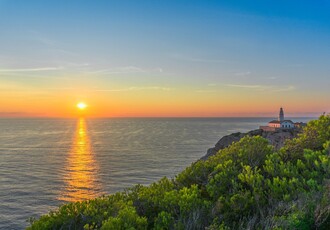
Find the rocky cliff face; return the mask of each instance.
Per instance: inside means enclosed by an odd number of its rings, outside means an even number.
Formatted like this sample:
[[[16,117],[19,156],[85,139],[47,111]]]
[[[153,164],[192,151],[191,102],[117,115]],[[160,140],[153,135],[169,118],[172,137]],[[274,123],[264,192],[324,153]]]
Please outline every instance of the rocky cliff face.
[[[215,147],[208,149],[207,154],[201,158],[201,160],[205,160],[209,157],[216,154],[218,151],[227,147],[233,143],[238,141],[245,136],[259,136],[263,137],[268,140],[270,144],[274,146],[275,150],[277,150],[281,148],[284,144],[285,140],[290,139],[297,137],[299,130],[285,130],[269,131],[265,131],[261,129],[256,129],[258,130],[253,130],[246,133],[240,133],[240,132],[227,135],[223,137],[216,143]]]

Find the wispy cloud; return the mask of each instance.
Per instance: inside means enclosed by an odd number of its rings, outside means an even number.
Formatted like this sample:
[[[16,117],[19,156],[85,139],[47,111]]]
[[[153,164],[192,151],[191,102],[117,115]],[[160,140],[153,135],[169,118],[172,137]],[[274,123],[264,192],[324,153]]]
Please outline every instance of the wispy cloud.
[[[251,72],[250,71],[247,71],[243,72],[238,72],[234,74],[237,76],[247,76],[251,74]]]
[[[92,91],[97,92],[117,92],[134,91],[151,90],[169,91],[175,90],[175,88],[165,87],[155,86],[137,87],[133,86],[133,87],[124,88],[114,89],[96,89]]]
[[[291,85],[292,86],[283,86],[265,85],[258,85],[240,84],[225,84],[225,86],[230,87],[239,88],[252,89],[250,90],[262,91],[277,92],[292,91],[296,89],[296,87]]]
[[[72,87],[66,87],[60,88],[61,87],[57,88],[47,88],[44,90],[51,91],[66,91],[73,90],[76,88]]]
[[[269,86],[257,85],[251,85],[235,84],[225,84],[225,86],[232,87],[241,88],[245,88],[260,89],[266,88]]]
[[[54,79],[69,80],[70,78],[71,77],[58,76],[54,76],[41,74],[37,74],[37,72],[1,72],[0,70],[0,78],[5,78],[5,79],[9,77],[10,76],[14,76],[28,78],[46,79]]]
[[[296,87],[294,86],[287,86],[283,88],[273,89],[274,92],[279,92],[288,91],[292,91],[296,89]]]
[[[211,59],[203,58],[191,57],[183,55],[177,54],[171,54],[173,55],[169,55],[173,58],[178,60],[192,62],[209,63],[226,63],[226,61],[221,59]]]
[[[89,74],[123,74],[140,73],[159,72],[159,73],[163,72],[163,69],[161,68],[146,69],[144,68],[133,66],[126,66],[122,67],[108,68],[103,69],[95,70],[88,71]]]
[[[51,76],[39,75],[35,74],[38,72],[57,71],[73,71],[89,75],[112,75],[117,74],[152,73],[163,73],[163,68],[154,68],[150,69],[133,66],[117,67],[112,68],[98,69],[89,63],[78,63],[68,62],[61,66],[55,67],[44,67],[22,68],[0,68],[0,78],[3,74],[3,76],[13,75],[30,77],[35,78],[52,78],[50,77],[57,78],[56,76]],[[64,77],[57,77],[62,78]]]
[[[0,69],[0,72],[33,72],[46,71],[50,71],[61,70],[64,68],[62,67],[38,67],[36,68],[25,68],[9,69]]]
[[[225,61],[226,60],[212,59],[208,59],[194,58],[190,58],[185,60],[193,62],[198,62],[213,63],[224,63]]]
[[[28,30],[27,32],[29,33],[30,37],[30,38],[47,46],[53,46],[57,44],[57,42],[55,40],[51,39],[40,32],[35,30]]]
[[[56,73],[56,71],[68,71],[83,72],[88,68],[90,64],[88,63],[82,63],[66,62],[59,66],[34,67],[24,68],[0,68],[0,77],[15,76],[21,76],[35,78],[52,78],[65,79],[69,79],[69,77],[58,76],[54,76],[45,74],[45,72],[51,72]]]
[[[38,43],[46,47],[48,52],[53,53],[61,54],[63,56],[73,56],[75,57],[80,56],[79,54],[70,50],[65,49],[66,45],[64,43],[54,39],[55,38],[50,37],[46,34],[43,33],[39,31],[33,30],[28,30],[27,33],[29,34],[29,38],[33,41]]]
[[[271,77],[265,78],[271,80],[276,80],[277,78],[278,77],[273,77],[275,76]]]
[[[214,93],[217,91],[215,90],[197,90],[194,92],[199,93]]]
[[[116,74],[133,73],[140,73],[145,72],[145,70],[141,68],[133,66],[127,66],[125,67],[121,67],[111,68],[95,70],[90,71],[87,73],[98,74]]]

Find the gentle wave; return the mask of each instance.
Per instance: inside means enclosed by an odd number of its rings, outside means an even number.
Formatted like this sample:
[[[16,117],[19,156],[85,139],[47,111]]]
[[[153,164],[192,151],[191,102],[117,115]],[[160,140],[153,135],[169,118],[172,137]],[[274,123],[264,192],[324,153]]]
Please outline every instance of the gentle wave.
[[[22,229],[29,224],[25,220],[32,216],[37,217],[66,202],[88,199],[104,194],[114,193],[138,183],[147,185],[165,176],[172,177],[205,154],[207,149],[213,146],[223,135],[239,131],[243,132],[253,129],[267,122],[270,118],[221,118],[167,119],[90,119],[84,120],[62,119],[0,119],[0,229]],[[310,120],[306,118],[298,121]]]

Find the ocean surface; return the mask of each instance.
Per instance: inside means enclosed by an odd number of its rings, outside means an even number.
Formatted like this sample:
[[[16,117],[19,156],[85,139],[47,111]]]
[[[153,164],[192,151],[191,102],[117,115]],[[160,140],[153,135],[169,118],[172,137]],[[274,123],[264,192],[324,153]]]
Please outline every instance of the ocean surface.
[[[1,118],[0,123],[0,229],[23,229],[30,224],[26,221],[30,217],[38,217],[66,202],[83,200],[119,191],[138,183],[147,185],[165,176],[172,178],[186,167],[206,154],[207,149],[214,146],[217,141],[223,136],[235,132],[244,132],[255,129],[271,120],[273,118],[143,118],[135,119],[131,118],[93,119],[41,119],[37,118],[23,119],[9,119]],[[296,121],[307,121],[312,118],[290,118]]]

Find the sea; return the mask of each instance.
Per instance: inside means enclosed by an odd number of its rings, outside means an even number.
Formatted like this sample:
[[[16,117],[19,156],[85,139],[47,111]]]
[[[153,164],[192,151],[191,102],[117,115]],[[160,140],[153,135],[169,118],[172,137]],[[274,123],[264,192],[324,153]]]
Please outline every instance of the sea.
[[[37,218],[65,203],[75,201],[80,201],[104,195],[122,191],[136,184],[148,185],[164,177],[173,178],[181,171],[206,154],[207,149],[213,147],[222,136],[237,132],[246,132],[265,124],[274,118],[118,118],[96,119],[80,118],[74,119],[18,118],[0,118],[0,229],[23,229],[29,226],[28,218]],[[306,122],[314,118],[289,118],[295,121]]]

